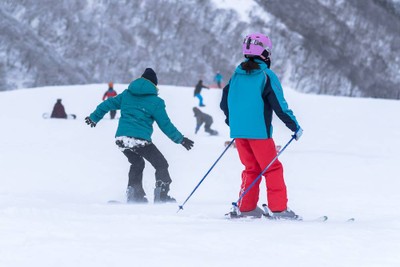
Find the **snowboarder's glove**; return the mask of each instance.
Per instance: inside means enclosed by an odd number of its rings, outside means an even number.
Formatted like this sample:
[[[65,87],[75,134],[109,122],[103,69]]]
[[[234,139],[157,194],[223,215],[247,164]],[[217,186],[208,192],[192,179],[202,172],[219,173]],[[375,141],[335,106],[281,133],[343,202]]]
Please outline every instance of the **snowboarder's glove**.
[[[300,126],[296,131],[293,136],[294,137],[296,141],[298,141],[302,135],[303,131],[303,130]]]
[[[95,127],[96,125],[96,123],[95,122],[91,120],[89,116],[88,115],[85,119],[86,124],[90,125],[91,127]]]
[[[194,143],[193,141],[185,137],[184,136],[182,143],[181,141],[182,146],[183,146],[188,150],[189,150],[193,147]]]

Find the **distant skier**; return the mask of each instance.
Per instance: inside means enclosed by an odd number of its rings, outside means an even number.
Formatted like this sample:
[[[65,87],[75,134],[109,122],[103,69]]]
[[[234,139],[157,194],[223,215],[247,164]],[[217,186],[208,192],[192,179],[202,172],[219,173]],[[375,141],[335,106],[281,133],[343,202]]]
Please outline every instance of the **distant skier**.
[[[204,126],[205,132],[209,133],[211,135],[217,135],[218,133],[217,131],[210,128],[213,122],[213,120],[212,116],[201,111],[197,107],[193,107],[194,116],[196,117],[196,126],[195,131],[196,135],[202,125],[204,124]]]
[[[141,77],[131,82],[127,89],[115,97],[110,98],[98,105],[95,111],[85,118],[85,122],[92,127],[95,127],[98,122],[103,118],[105,114],[111,110],[120,110],[121,114],[116,135],[116,144],[127,158],[131,165],[129,173],[129,180],[126,193],[128,203],[148,203],[142,184],[143,172],[145,165],[144,158],[151,163],[155,170],[156,187],[154,191],[154,203],[173,202],[177,202],[174,198],[168,195],[170,188],[171,179],[168,169],[168,162],[154,144],[151,138],[153,131],[153,123],[156,122],[161,130],[174,142],[183,146],[189,151],[193,146],[194,142],[181,134],[171,122],[166,112],[165,103],[158,95],[158,90],[157,86],[158,80],[155,72],[150,68],[146,68]]]
[[[53,108],[53,110],[50,117],[53,118],[58,118],[67,119],[68,117],[68,116],[62,103],[62,99],[57,99],[57,100]]]
[[[222,83],[223,77],[220,73],[219,71],[218,71],[214,78],[214,80],[217,84],[218,88],[222,89],[220,88],[222,88]]]
[[[234,138],[240,159],[245,168],[242,174],[242,180],[240,195],[247,190],[252,183],[277,154],[276,148],[272,135],[272,127],[271,123],[273,112],[277,115],[294,134],[295,139],[299,140],[302,134],[302,130],[284,98],[282,88],[278,78],[269,68],[271,63],[270,59],[272,44],[269,38],[263,34],[254,33],[247,36],[244,40],[242,49],[245,60],[236,69],[228,84],[224,88],[220,106],[226,116],[226,122],[230,127],[230,137]],[[273,218],[298,219],[297,215],[287,207],[287,193],[283,173],[283,166],[277,159],[264,174],[266,178],[268,207],[272,212]],[[262,210],[257,207],[261,178],[238,203],[238,207],[242,215],[261,216]],[[235,212],[231,212],[231,217],[235,217]]]
[[[201,80],[199,80],[195,87],[194,93],[194,97],[197,97],[199,100],[199,105],[200,107],[204,107],[205,106],[203,102],[203,98],[201,94],[201,90],[204,88],[210,89],[208,88],[210,87],[203,85],[203,81]]]
[[[109,98],[114,97],[118,94],[117,93],[114,89],[113,86],[113,82],[109,82],[108,85],[108,89],[104,94],[102,99],[103,101]],[[111,110],[110,113],[110,118],[113,119],[115,118],[116,114],[116,110]]]

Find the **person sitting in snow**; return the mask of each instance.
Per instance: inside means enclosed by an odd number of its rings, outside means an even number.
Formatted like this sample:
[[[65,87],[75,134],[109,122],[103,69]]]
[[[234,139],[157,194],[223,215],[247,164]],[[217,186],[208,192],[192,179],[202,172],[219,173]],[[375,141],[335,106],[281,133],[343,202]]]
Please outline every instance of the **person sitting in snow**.
[[[213,120],[212,116],[201,111],[200,110],[199,108],[195,107],[193,107],[194,117],[195,115],[196,121],[196,126],[195,131],[196,135],[202,125],[204,124],[204,126],[205,132],[209,133],[211,135],[217,135],[218,133],[217,131],[210,128],[213,122]]]
[[[118,94],[117,93],[114,89],[113,86],[113,82],[109,82],[108,85],[108,89],[104,94],[102,99],[103,101],[109,98],[114,97]],[[115,118],[116,114],[116,110],[111,110],[110,113],[110,118],[113,119]]]
[[[121,114],[116,134],[116,144],[127,158],[130,163],[129,180],[126,193],[128,203],[148,203],[142,184],[143,172],[145,165],[144,159],[150,162],[155,169],[155,178],[154,203],[173,202],[177,202],[174,198],[168,195],[172,181],[168,169],[168,162],[152,141],[151,137],[153,132],[153,124],[155,121],[165,135],[166,135],[174,142],[182,145],[185,149],[190,150],[193,146],[194,142],[181,134],[171,122],[167,114],[164,100],[159,97],[157,85],[158,81],[156,74],[152,68],[146,68],[141,77],[131,82],[127,89],[115,97],[106,100],[97,106],[94,112],[85,118],[85,122],[92,127],[95,127],[98,122],[103,118],[105,114],[111,110],[120,110]]]
[[[61,104],[62,99],[57,99],[57,100],[53,108],[53,110],[50,117],[53,118],[58,118],[67,119],[68,117],[66,113],[65,109],[62,103]]]

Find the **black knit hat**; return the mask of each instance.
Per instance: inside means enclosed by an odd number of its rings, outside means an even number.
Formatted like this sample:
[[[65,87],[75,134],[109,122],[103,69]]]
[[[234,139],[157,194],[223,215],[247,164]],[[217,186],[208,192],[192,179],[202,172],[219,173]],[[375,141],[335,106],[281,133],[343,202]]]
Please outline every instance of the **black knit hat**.
[[[144,72],[141,77],[148,79],[150,81],[156,85],[158,84],[158,81],[157,76],[153,69],[151,68],[146,68]]]

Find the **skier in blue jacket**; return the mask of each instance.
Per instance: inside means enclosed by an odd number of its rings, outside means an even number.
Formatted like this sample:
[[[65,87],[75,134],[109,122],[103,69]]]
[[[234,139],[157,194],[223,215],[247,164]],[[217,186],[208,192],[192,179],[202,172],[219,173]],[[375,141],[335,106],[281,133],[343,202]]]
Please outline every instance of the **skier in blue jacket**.
[[[154,202],[176,202],[174,198],[168,195],[170,188],[171,178],[168,169],[168,162],[154,144],[151,138],[153,131],[153,124],[155,121],[165,135],[166,135],[174,142],[182,145],[189,151],[193,146],[194,142],[182,135],[171,122],[166,112],[165,103],[158,95],[158,90],[157,86],[158,80],[156,74],[153,69],[147,68],[141,77],[131,82],[128,88],[123,92],[115,97],[110,98],[98,105],[95,111],[85,118],[87,124],[93,127],[111,110],[120,110],[121,115],[116,134],[116,143],[131,164],[129,175],[129,180],[127,190],[127,203],[148,203],[142,184],[143,172],[145,165],[144,159],[150,162],[155,169],[156,186],[154,192]]]
[[[222,86],[222,82],[223,78],[222,74],[218,71],[214,78],[214,80],[217,84],[218,88],[220,88],[221,90]]]
[[[257,178],[265,168],[277,155],[275,144],[272,135],[272,116],[274,112],[278,117],[294,134],[295,139],[298,140],[302,134],[302,130],[284,98],[283,91],[278,78],[270,68],[272,44],[268,37],[260,33],[254,33],[247,36],[244,40],[242,50],[245,59],[236,69],[229,82],[224,88],[220,106],[226,116],[226,122],[230,128],[230,135],[235,141],[240,160],[245,167],[242,173],[242,182],[239,196],[246,190],[247,194],[243,196],[238,204],[239,211],[244,215],[255,216],[261,216],[262,210],[257,207],[259,196],[259,187],[261,179],[257,180],[253,187],[249,187]],[[281,161],[277,160],[263,174],[266,178],[268,207],[273,218],[297,219],[300,217],[287,207],[287,194]],[[231,212],[231,218],[236,216],[235,212]]]

